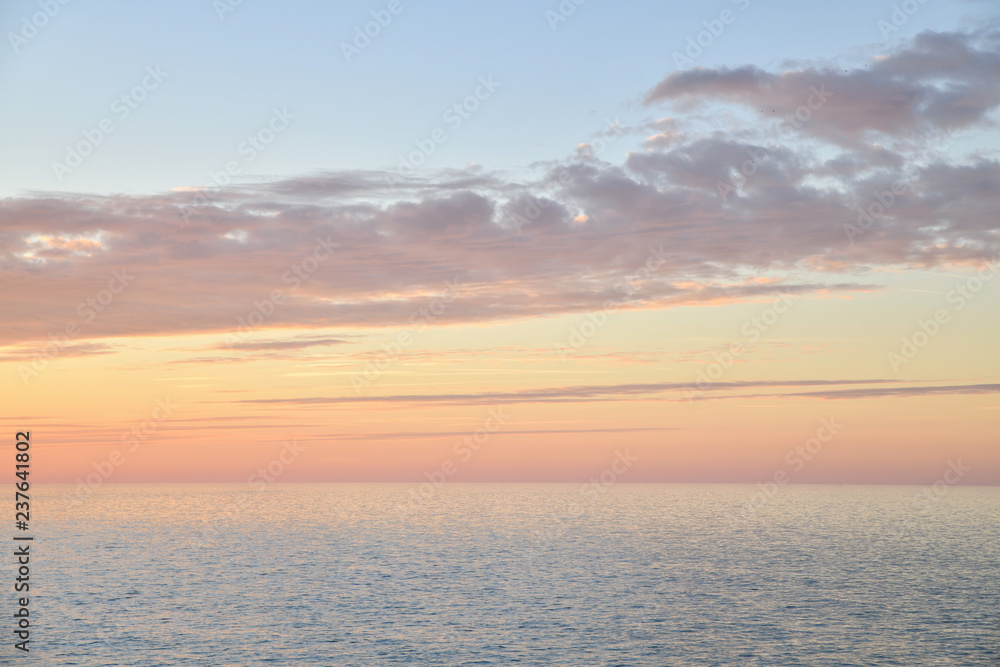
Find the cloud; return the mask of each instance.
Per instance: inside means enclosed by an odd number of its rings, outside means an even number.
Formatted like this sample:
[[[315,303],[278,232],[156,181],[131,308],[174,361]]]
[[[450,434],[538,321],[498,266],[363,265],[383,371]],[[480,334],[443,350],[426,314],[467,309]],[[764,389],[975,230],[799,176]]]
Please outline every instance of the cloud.
[[[604,162],[587,153],[551,163],[530,179],[481,169],[428,171],[410,178],[373,170],[320,173],[247,187],[218,188],[209,193],[177,191],[145,196],[93,196],[46,193],[0,201],[0,271],[6,290],[0,344],[41,344],[73,322],[83,339],[189,333],[233,334],[257,317],[264,327],[298,332],[329,327],[410,327],[450,290],[455,295],[432,321],[438,326],[592,312],[609,304],[622,309],[660,309],[683,305],[770,299],[781,291],[806,296],[879,289],[861,276],[874,267],[905,269],[974,266],[1000,252],[996,211],[1000,206],[1000,164],[985,152],[956,162],[953,153],[929,153],[921,141],[931,133],[960,129],[968,133],[985,131],[1000,100],[997,53],[979,47],[992,33],[972,33],[927,33],[860,70],[806,69],[774,74],[752,67],[683,72],[666,77],[648,97],[650,104],[712,105],[721,101],[741,105],[762,117],[802,104],[810,86],[828,84],[835,94],[810,121],[811,138],[792,134],[777,144],[765,143],[773,122],[758,119],[732,131],[700,131],[678,115],[644,124],[637,147],[621,165]],[[903,183],[903,193],[850,245],[844,231],[893,182]],[[719,183],[733,182],[749,155],[757,155],[753,172],[720,197]],[[245,350],[278,352],[307,345],[252,342]],[[134,276],[124,289],[112,293],[115,271]],[[782,276],[774,283],[758,283],[747,277],[764,273]],[[643,142],[650,128],[663,137]],[[824,142],[820,151],[802,141]]]
[[[80,342],[78,343],[63,343],[58,346],[58,356],[67,358],[109,354],[121,351],[121,346],[98,342]],[[0,348],[0,362],[9,361],[30,361],[38,357],[38,348],[31,345],[23,345]]]
[[[970,385],[915,386],[903,387],[887,387],[806,392],[788,394],[784,396],[796,396],[821,398],[833,400],[840,399],[853,399],[887,397],[904,397],[938,395],[987,394],[1000,392],[1000,384],[974,384]]]
[[[296,350],[319,346],[345,344],[350,341],[339,338],[321,337],[323,338],[298,338],[286,340],[240,341],[215,345],[212,349],[231,349],[237,351],[249,351],[253,352],[270,351],[283,351]]]
[[[266,360],[270,361],[307,358],[310,353],[304,352],[310,348],[325,347],[335,345],[347,344],[360,337],[353,335],[343,335],[336,338],[323,336],[317,337],[295,337],[287,339],[241,340],[234,338],[200,349],[229,352],[230,354],[206,356],[195,356],[172,360],[167,363],[174,364],[235,363],[245,363]],[[182,348],[178,351],[188,352],[187,348]]]
[[[518,391],[451,394],[416,394],[373,396],[302,397],[292,398],[246,399],[231,402],[264,405],[289,405],[308,406],[312,405],[402,403],[450,405],[504,405],[522,403],[564,403],[650,400],[687,401],[687,392],[692,385],[681,383],[651,383],[558,387]],[[750,393],[724,393],[761,387],[786,388],[809,386],[873,385],[884,384],[899,385],[899,380],[814,380],[717,382],[703,389],[693,400],[711,400],[773,398],[791,399],[798,398],[816,398],[830,400],[1000,393],[1000,384],[977,384],[924,386],[852,387],[803,392],[781,391]]]
[[[469,435],[469,430],[463,431],[411,432],[390,432],[354,434],[334,433],[318,434],[318,436],[337,440],[352,440],[373,441],[391,439],[412,439],[429,438],[460,437]],[[505,430],[497,435],[552,435],[602,433],[623,433],[672,431],[677,429],[669,427],[650,427],[646,428],[595,428],[573,429],[521,430]]]
[[[823,103],[809,119],[809,132],[847,147],[887,137],[916,139],[937,131],[951,131],[966,128],[982,121],[1000,105],[1000,55],[987,44],[996,31],[985,29],[971,33],[922,32],[908,46],[853,69],[812,67],[773,74],[753,66],[711,69],[699,68],[670,74],[648,93],[645,103],[672,102],[684,109],[716,101],[742,105],[768,120],[785,117],[804,105]],[[829,92],[828,101],[817,100],[818,91]]]
[[[317,405],[363,403],[428,403],[450,405],[464,405],[477,404],[500,405],[518,403],[549,403],[606,401],[667,400],[656,396],[666,393],[679,394],[670,400],[686,400],[683,393],[691,388],[690,383],[663,382],[659,383],[639,383],[604,385],[588,385],[532,389],[510,392],[494,392],[451,394],[416,394],[373,396],[302,397],[292,398],[244,399],[232,403],[287,405]],[[703,390],[707,392],[765,387],[788,387],[894,383],[896,380],[809,380],[716,382]],[[778,396],[787,394],[765,394],[769,396]],[[724,398],[734,398],[740,395],[731,395]],[[753,397],[766,395],[754,393]]]

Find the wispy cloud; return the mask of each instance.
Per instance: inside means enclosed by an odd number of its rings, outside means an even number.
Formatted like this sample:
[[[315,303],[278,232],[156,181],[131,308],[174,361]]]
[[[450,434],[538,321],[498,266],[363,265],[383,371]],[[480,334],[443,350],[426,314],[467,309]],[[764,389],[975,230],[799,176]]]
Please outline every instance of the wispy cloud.
[[[904,387],[887,387],[791,393],[783,396],[795,396],[820,398],[833,400],[838,399],[851,399],[889,397],[899,397],[941,395],[979,394],[988,394],[1000,392],[1000,384],[973,384],[969,385],[910,386]],[[766,396],[774,396],[773,393]]]
[[[319,337],[321,338],[299,338],[283,340],[250,341],[227,343],[220,343],[211,349],[230,349],[242,351],[279,351],[296,350],[314,347],[344,344],[350,342],[341,338]]]
[[[510,392],[461,393],[443,394],[408,394],[373,396],[350,396],[249,399],[232,403],[315,405],[349,403],[428,403],[469,405],[474,404],[544,403],[638,400],[666,400],[661,395],[665,393],[681,393],[691,385],[683,383],[663,382],[659,383],[639,383],[604,385],[588,385],[532,389]],[[722,390],[738,390],[761,387],[788,387],[894,383],[899,381],[875,379],[871,380],[799,380],[777,381],[739,381],[714,383],[709,389],[714,392]],[[672,400],[687,400],[680,395]],[[778,396],[787,394],[766,394]]]
[[[430,438],[459,437],[468,435],[468,430],[457,431],[439,431],[379,432],[356,434],[332,433],[324,433],[317,436],[336,440],[365,440],[413,439]],[[671,427],[644,427],[642,428],[597,428],[563,429],[519,430],[504,430],[501,435],[551,435],[574,434],[656,432],[678,430]]]
[[[99,342],[80,342],[78,343],[63,343],[59,349],[59,355],[66,358],[110,354],[121,350],[123,346]],[[0,348],[0,361],[23,361],[35,359],[38,354],[38,348],[32,345],[22,345]]]

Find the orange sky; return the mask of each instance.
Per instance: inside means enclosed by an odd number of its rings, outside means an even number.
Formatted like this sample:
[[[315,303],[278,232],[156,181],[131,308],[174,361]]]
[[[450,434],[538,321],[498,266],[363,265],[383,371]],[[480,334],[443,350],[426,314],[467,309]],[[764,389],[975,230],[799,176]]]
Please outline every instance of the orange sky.
[[[443,468],[449,481],[583,481],[602,473],[621,451],[637,459],[620,481],[765,481],[783,469],[791,482],[931,483],[955,460],[972,468],[962,483],[997,484],[1000,456],[995,440],[1000,418],[995,378],[997,359],[969,353],[989,347],[984,333],[997,327],[996,287],[992,287],[898,371],[889,363],[905,315],[882,307],[888,301],[907,302],[913,323],[943,298],[932,289],[911,298],[878,291],[838,298],[801,297],[753,343],[744,326],[780,301],[761,299],[756,302],[616,312],[576,349],[567,341],[588,317],[584,314],[509,323],[343,330],[256,329],[245,341],[252,351],[218,349],[221,334],[101,339],[107,353],[54,358],[25,384],[17,375],[25,362],[9,361],[5,396],[8,429],[32,429],[39,481],[244,481],[271,464],[271,477],[285,481],[421,481]],[[737,341],[746,349],[726,368],[726,352]],[[948,284],[954,277],[912,276],[912,281]],[[368,363],[385,367],[359,384]],[[408,345],[380,356],[402,334]]]

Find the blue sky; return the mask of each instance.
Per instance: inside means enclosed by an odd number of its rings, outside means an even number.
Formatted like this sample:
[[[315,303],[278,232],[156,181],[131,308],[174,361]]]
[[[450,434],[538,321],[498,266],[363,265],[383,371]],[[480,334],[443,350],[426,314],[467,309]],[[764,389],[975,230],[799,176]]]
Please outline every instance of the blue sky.
[[[339,46],[389,3],[266,2],[246,0],[220,18],[209,0],[188,0],[150,5],[115,1],[69,3],[15,53],[9,34],[21,32],[24,18],[40,12],[37,2],[7,2],[0,10],[6,45],[0,51],[0,137],[2,194],[8,196],[37,191],[138,194],[201,185],[237,155],[240,142],[266,125],[274,108],[285,108],[295,117],[286,130],[241,171],[241,179],[250,182],[334,170],[391,168],[442,123],[442,113],[474,91],[479,77],[493,77],[501,86],[429,158],[426,167],[465,167],[474,162],[490,169],[515,169],[538,161],[564,158],[613,117],[629,124],[656,117],[658,111],[640,107],[642,96],[676,67],[671,56],[727,9],[736,17],[693,63],[702,67],[755,65],[776,70],[795,59],[811,63],[871,57],[886,45],[876,22],[890,18],[894,4],[859,1],[828,3],[719,1],[710,3],[586,2],[553,30],[545,13],[558,10],[558,2],[449,3],[401,2],[402,10],[367,47],[347,63]],[[890,44],[929,28],[954,29],[987,6],[981,3],[927,2],[890,37]],[[115,121],[114,130],[81,166],[59,181],[51,165],[106,117]],[[168,75],[123,121],[115,118],[113,102],[142,81],[146,67],[158,67]],[[601,157],[616,162],[635,145],[626,139]]]

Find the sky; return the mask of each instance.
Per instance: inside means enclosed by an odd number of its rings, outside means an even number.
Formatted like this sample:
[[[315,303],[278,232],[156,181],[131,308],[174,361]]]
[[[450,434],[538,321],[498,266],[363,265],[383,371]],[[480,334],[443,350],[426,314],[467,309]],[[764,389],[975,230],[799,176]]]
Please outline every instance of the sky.
[[[1000,358],[995,347],[1000,324],[1000,140],[1000,20],[988,2],[670,2],[342,3],[185,0],[168,4],[4,2],[0,14],[6,45],[0,48],[0,274],[4,297],[0,336],[2,424],[33,435],[37,481],[74,483],[85,494],[105,483],[185,481],[562,481],[682,482],[951,484],[1000,484]]]

